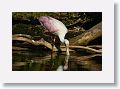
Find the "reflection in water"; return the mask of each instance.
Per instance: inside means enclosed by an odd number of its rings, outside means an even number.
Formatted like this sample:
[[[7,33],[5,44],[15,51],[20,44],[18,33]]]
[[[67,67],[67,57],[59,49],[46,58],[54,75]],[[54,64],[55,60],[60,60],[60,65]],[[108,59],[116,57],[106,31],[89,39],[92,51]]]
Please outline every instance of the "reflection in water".
[[[70,55],[66,55],[65,59],[64,70],[67,70],[68,68],[68,63]]]
[[[63,71],[63,65],[59,65],[61,66],[58,66],[57,71]]]
[[[62,65],[58,66],[57,71],[61,71],[66,70],[68,69],[68,65],[69,55],[66,55],[65,60],[65,61],[64,65]]]
[[[77,53],[72,52],[70,56],[66,56],[64,52],[64,55],[62,52],[61,54],[57,53],[52,53],[52,54],[48,52],[47,53],[43,51],[44,52],[34,52],[18,51],[13,51],[12,57],[13,55],[12,64],[12,70],[15,71],[101,71],[102,69],[102,56],[100,54],[84,56],[83,54],[82,56]]]

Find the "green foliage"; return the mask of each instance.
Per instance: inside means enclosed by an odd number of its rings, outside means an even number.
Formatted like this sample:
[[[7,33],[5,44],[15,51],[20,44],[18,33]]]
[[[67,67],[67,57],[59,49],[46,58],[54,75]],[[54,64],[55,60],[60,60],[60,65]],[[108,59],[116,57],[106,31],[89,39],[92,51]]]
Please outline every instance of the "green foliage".
[[[41,33],[43,28],[40,26],[35,26],[38,24],[31,24],[24,22],[27,21],[29,22],[31,19],[33,20],[37,18],[37,17],[44,16],[50,16],[57,19],[61,21],[67,26],[68,26],[74,23],[79,19],[80,19],[78,26],[79,27],[83,26],[84,29],[88,29],[90,28],[99,22],[102,21],[102,13],[100,12],[14,12],[12,13],[13,27],[13,34],[19,33],[24,34],[28,34],[34,36],[42,35],[42,33]],[[15,23],[16,20],[19,23]],[[72,27],[71,27],[72,29],[74,28]]]
[[[75,22],[78,18],[81,18],[81,23],[90,21],[95,18],[97,18],[98,14],[100,18],[98,19],[102,18],[100,16],[101,13],[89,12],[13,12],[12,15],[13,19],[16,20],[29,20],[31,18],[35,19],[36,18],[42,16],[50,16],[60,20],[65,24],[68,25]]]

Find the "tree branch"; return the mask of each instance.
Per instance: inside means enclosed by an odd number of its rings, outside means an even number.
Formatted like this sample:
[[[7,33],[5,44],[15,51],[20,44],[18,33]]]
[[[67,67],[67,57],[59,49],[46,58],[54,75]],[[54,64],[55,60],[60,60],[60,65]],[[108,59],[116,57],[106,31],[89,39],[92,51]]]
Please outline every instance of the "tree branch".
[[[29,36],[24,34],[25,35],[20,34],[19,36],[19,34],[15,34],[15,36],[14,34],[12,39],[14,42],[14,40],[18,41],[22,41],[36,46],[41,45],[46,47],[50,49],[51,51],[52,49],[52,45],[48,42],[43,39],[43,38],[37,41],[34,41],[30,38],[33,38]],[[101,50],[97,50],[92,48],[89,47],[91,46],[85,46],[87,47],[83,46],[71,46],[70,44],[69,49],[70,47],[70,51],[73,51],[73,49],[83,49],[91,51],[91,52],[102,53],[102,51]],[[13,49],[16,50],[29,50],[26,48],[14,47],[13,45]],[[66,51],[65,46],[61,46],[61,50],[64,51]],[[54,48],[54,51],[58,51],[58,49],[56,48]],[[91,47],[93,47],[92,45]]]

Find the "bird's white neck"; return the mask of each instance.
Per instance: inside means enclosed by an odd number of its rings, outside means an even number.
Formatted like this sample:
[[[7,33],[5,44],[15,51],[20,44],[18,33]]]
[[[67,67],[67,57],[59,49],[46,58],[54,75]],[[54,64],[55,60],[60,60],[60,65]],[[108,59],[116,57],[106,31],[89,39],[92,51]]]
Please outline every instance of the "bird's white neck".
[[[66,39],[64,39],[64,42],[66,46],[66,54],[69,55],[70,55],[69,50],[69,41]]]
[[[69,41],[63,37],[59,35],[59,38],[61,42],[65,44],[66,48],[66,55],[70,55],[69,50]]]

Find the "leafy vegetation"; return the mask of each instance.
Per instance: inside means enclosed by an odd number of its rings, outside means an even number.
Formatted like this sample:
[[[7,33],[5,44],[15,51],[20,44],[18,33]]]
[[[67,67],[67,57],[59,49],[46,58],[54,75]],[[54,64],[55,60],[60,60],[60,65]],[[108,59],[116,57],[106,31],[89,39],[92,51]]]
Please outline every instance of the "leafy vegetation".
[[[42,35],[42,33],[41,33],[43,28],[41,26],[39,23],[39,22],[36,21],[36,18],[42,16],[50,16],[55,18],[61,21],[66,25],[69,30],[74,28],[75,27],[81,28],[81,27],[85,29],[86,30],[90,28],[101,21],[102,21],[102,13],[100,12],[13,12],[12,15],[13,25],[12,29],[13,34],[17,34],[21,33],[22,34],[26,34],[34,36]],[[79,19],[79,20],[80,21],[75,24],[74,23]],[[71,24],[74,24],[74,25],[71,26]]]

